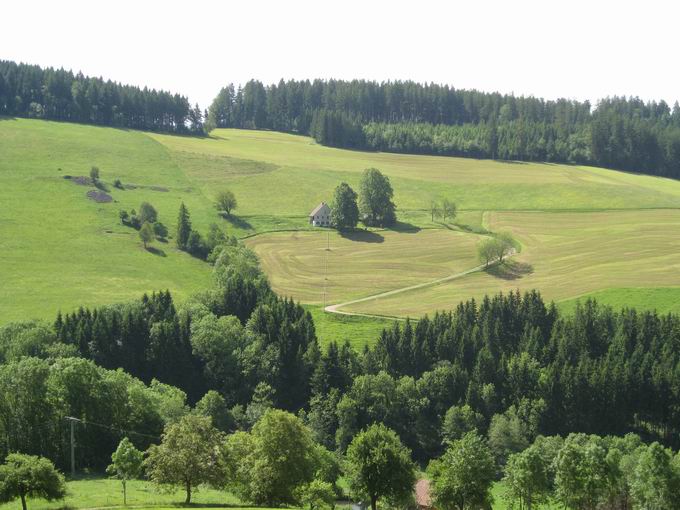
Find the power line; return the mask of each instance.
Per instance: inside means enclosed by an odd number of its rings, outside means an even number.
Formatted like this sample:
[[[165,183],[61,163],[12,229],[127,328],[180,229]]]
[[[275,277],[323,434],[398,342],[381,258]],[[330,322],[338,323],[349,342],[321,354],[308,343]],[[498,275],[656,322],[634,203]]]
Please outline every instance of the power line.
[[[152,439],[161,440],[161,437],[131,430],[122,429],[108,425],[103,424],[85,420],[72,417],[65,417],[65,419],[70,421],[80,423],[87,426],[88,425],[102,428],[114,431],[119,432],[125,435],[132,434],[143,437],[151,438]]]
[[[130,430],[126,430],[104,424],[89,421],[69,416],[65,416],[64,418],[70,423],[70,445],[71,475],[75,476],[76,469],[75,462],[75,448],[76,444],[75,439],[75,424],[78,423],[87,426],[93,426],[120,433],[125,436],[130,435],[134,435],[160,440],[160,437]]]

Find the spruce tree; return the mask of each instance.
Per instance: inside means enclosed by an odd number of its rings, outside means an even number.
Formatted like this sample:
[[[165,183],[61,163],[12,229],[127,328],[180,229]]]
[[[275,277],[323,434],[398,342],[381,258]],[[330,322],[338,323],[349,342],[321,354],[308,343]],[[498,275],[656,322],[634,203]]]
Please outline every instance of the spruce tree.
[[[190,234],[191,234],[191,225],[189,212],[183,202],[182,202],[180,206],[178,218],[176,240],[177,246],[182,250],[186,250]]]

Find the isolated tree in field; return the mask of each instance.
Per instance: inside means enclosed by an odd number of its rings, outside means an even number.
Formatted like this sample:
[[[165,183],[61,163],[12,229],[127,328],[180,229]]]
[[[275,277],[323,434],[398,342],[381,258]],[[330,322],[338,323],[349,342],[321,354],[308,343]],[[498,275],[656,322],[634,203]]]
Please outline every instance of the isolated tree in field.
[[[228,216],[230,216],[232,210],[236,209],[237,205],[237,201],[235,196],[233,192],[229,190],[223,190],[218,193],[216,199],[216,207],[218,211],[223,211]]]
[[[437,218],[441,217],[441,208],[439,204],[436,200],[431,200],[429,207],[429,209],[431,216],[431,221],[434,222],[435,218]]]
[[[27,509],[26,497],[41,498],[49,501],[61,499],[66,495],[66,489],[64,477],[56,469],[51,461],[42,457],[13,453],[7,456],[4,464],[0,465],[0,502],[9,502],[20,497],[23,510]]]
[[[146,202],[142,202],[140,206],[138,217],[141,225],[147,222],[153,225],[157,221],[158,215],[156,210],[150,203]]]
[[[121,221],[121,224],[125,225],[129,222],[130,218],[129,213],[125,210],[120,210],[119,213],[119,217]]]
[[[192,491],[201,484],[207,484],[219,487],[225,483],[227,474],[227,464],[221,448],[224,441],[224,435],[212,426],[211,418],[192,414],[184,416],[177,422],[166,427],[160,445],[152,445],[148,450],[145,465],[147,474],[152,481],[161,487],[168,489],[183,488],[186,494],[185,504],[191,503]]]
[[[415,467],[411,459],[410,452],[401,442],[396,433],[382,424],[374,424],[356,435],[350,444],[347,451],[347,478],[351,493],[359,498],[365,498],[370,502],[372,510],[376,510],[377,502],[384,497],[394,503],[403,501],[411,495],[416,480]]]
[[[316,479],[311,482],[300,486],[296,491],[296,496],[299,503],[302,507],[310,510],[333,509],[335,501],[335,493],[331,483]]]
[[[495,473],[494,462],[490,451],[484,439],[475,432],[468,432],[462,439],[451,442],[441,458],[431,461],[428,467],[428,473],[431,478],[431,488],[434,507],[446,510],[463,510],[483,508],[489,507],[493,499],[490,492],[494,479]]]
[[[90,170],[90,177],[93,183],[95,184],[99,181],[100,175],[100,171],[98,167],[94,166],[92,166]]]
[[[479,243],[477,248],[478,252],[478,258],[480,262],[484,263],[486,268],[488,268],[490,264],[496,260],[498,251],[498,241],[494,238],[486,238],[480,243]]]
[[[107,467],[107,473],[120,480],[122,484],[124,505],[127,505],[127,493],[126,489],[127,481],[138,478],[141,475],[143,462],[143,453],[137,449],[126,436],[119,444],[116,450],[111,456],[112,464]]]
[[[392,201],[393,195],[393,191],[388,177],[384,176],[380,171],[374,168],[371,168],[364,171],[360,184],[359,201],[359,209],[364,223],[369,226],[377,226],[384,227],[393,225],[396,221],[395,205]]]
[[[452,220],[456,217],[457,207],[455,203],[447,199],[442,200],[441,212],[441,216],[444,222],[446,222],[448,218]]]
[[[151,224],[147,222],[141,226],[139,232],[139,236],[143,243],[145,250],[148,245],[154,241],[155,237],[154,230]]]
[[[179,209],[177,226],[176,239],[177,246],[182,250],[186,250],[188,241],[192,230],[189,212],[183,202],[182,202]]]
[[[334,227],[340,230],[350,229],[355,228],[359,220],[359,211],[357,203],[357,194],[348,184],[343,182],[335,189],[333,202],[331,209],[331,222]]]
[[[511,233],[507,232],[502,232],[496,235],[496,257],[501,264],[505,258],[513,253],[516,248],[518,243],[514,238]]]

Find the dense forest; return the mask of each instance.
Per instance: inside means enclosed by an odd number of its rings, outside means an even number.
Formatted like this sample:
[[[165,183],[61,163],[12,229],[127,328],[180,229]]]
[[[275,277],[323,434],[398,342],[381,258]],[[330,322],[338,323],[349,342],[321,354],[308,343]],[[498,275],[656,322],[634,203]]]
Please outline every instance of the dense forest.
[[[46,68],[0,60],[0,115],[27,117],[167,132],[199,132],[202,128],[202,113],[198,107],[191,108],[187,98],[178,94],[124,85],[100,78],[88,77],[61,69]]]
[[[157,293],[129,303],[59,314],[53,323],[30,322],[10,324],[0,329],[0,455],[15,451],[44,455],[65,467],[68,459],[68,429],[64,417],[70,416],[110,427],[89,427],[79,441],[78,464],[102,468],[124,431],[135,441],[147,444],[160,435],[164,426],[193,407],[205,410],[224,431],[249,430],[269,407],[295,412],[308,425],[316,441],[333,450],[344,451],[354,436],[370,424],[379,421],[395,431],[421,464],[442,454],[445,444],[472,429],[491,437],[501,437],[500,457],[522,449],[540,435],[564,435],[574,432],[616,436],[630,432],[677,447],[680,418],[680,316],[606,308],[590,300],[577,308],[573,315],[563,316],[537,292],[493,296],[460,304],[455,310],[395,325],[382,333],[373,346],[357,353],[349,344],[320,346],[310,314],[292,301],[273,294],[253,253],[239,244],[216,247],[213,286],[177,307],[168,291]]]
[[[589,164],[644,173],[680,178],[680,106],[676,103],[672,108],[664,102],[645,102],[637,98],[614,97],[602,100],[593,109],[590,103],[564,99],[552,100],[455,89],[446,85],[393,82],[319,80],[289,81],[267,86],[253,79],[240,88],[230,84],[220,91],[206,114],[182,95],[125,85],[63,70],[0,60],[0,115],[29,117],[158,131],[201,134],[215,127],[267,129],[311,135],[323,145],[395,152],[518,160]]]
[[[593,110],[590,103],[564,99],[552,100],[457,89],[444,85],[394,82],[316,80],[280,82],[266,87],[258,81],[250,81],[243,88],[230,85],[221,90],[208,110],[207,127],[231,127],[288,131],[311,135],[320,143],[331,146],[396,152],[534,161],[588,164],[676,178],[680,178],[680,106],[676,103],[672,109],[664,101],[647,103],[637,98],[614,97],[601,100]]]

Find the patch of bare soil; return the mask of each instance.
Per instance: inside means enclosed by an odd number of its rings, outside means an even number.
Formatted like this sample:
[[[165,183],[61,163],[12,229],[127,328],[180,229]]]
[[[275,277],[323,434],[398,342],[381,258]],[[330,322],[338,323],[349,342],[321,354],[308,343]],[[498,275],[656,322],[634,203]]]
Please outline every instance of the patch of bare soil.
[[[168,188],[160,186],[152,185],[143,185],[129,184],[125,184],[124,187],[125,189],[132,190],[140,188],[143,189],[148,189],[152,191],[163,192],[167,192],[171,191]]]
[[[112,196],[100,190],[91,190],[87,192],[87,197],[94,201],[98,203],[108,203],[113,201]]]

